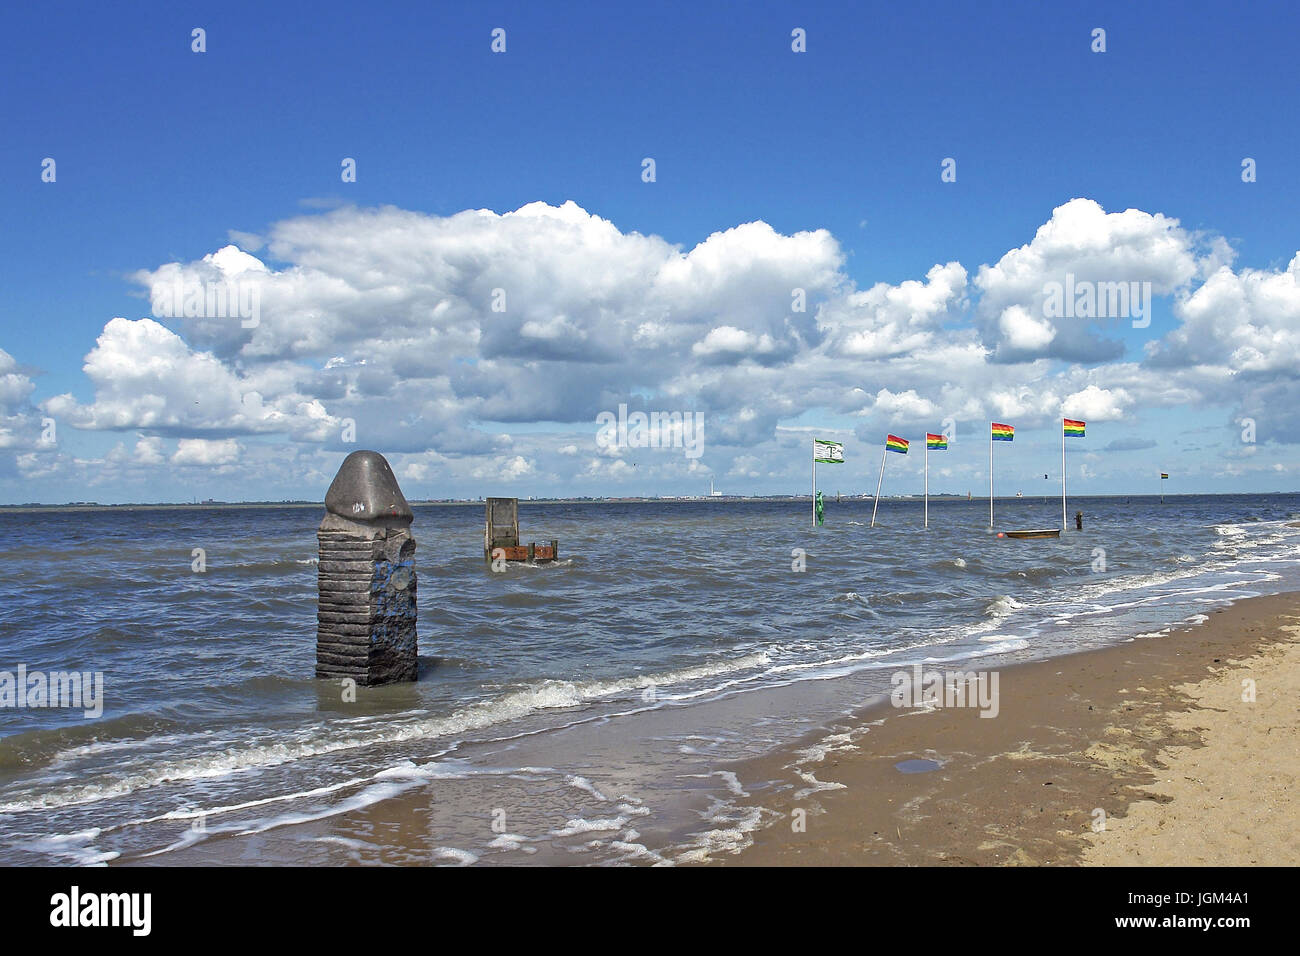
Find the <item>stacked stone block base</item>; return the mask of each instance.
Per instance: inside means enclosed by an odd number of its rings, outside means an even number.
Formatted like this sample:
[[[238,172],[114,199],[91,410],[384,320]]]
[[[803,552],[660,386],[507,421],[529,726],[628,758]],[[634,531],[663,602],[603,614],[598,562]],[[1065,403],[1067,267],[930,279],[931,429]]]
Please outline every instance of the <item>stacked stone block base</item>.
[[[418,668],[417,621],[417,577],[414,565],[416,543],[406,523],[359,522],[328,513],[319,527],[317,678],[352,678],[361,686],[417,679]]]

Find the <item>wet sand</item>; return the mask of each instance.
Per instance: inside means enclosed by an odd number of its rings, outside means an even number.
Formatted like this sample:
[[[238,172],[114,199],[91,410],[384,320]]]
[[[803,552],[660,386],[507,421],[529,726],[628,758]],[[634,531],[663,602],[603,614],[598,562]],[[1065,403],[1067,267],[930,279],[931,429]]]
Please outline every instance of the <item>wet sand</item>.
[[[1168,635],[1135,639],[1122,645],[1000,669],[998,716],[983,719],[975,708],[896,709],[886,705],[807,737],[796,746],[735,768],[772,824],[754,834],[753,846],[719,861],[735,865],[1279,865],[1300,863],[1300,844],[1292,836],[1300,815],[1300,593],[1250,599],[1209,613],[1209,621]],[[935,761],[939,769],[904,774],[896,765],[907,760]],[[1243,701],[1243,680],[1254,680],[1255,701]]]

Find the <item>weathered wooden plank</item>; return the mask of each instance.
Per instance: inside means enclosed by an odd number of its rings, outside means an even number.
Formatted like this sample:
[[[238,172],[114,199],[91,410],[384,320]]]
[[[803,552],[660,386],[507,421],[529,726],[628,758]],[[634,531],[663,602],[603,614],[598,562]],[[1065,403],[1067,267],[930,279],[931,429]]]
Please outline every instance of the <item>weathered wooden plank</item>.
[[[368,634],[352,634],[354,635],[318,631],[317,642],[318,647],[326,645],[335,645],[355,648],[368,649],[370,645],[370,639]]]
[[[373,627],[372,622],[360,623],[318,622],[318,634],[329,634],[355,636],[364,636],[368,639]]]
[[[372,560],[376,555],[376,550],[373,542],[352,542],[362,544],[364,547],[346,548],[331,544],[321,543],[318,548],[318,556],[337,556],[345,560]]]
[[[492,549],[492,555],[499,551],[504,552],[503,558],[508,561],[528,561],[528,549],[524,546],[498,546]]]
[[[367,669],[364,665],[355,667],[323,662],[318,662],[315,675],[318,679],[337,680],[350,679],[354,680],[360,685],[367,685],[366,677]]]
[[[348,561],[326,560],[322,559],[318,566],[318,574],[323,575],[352,576],[369,576],[374,563],[368,559],[364,561]]]
[[[318,607],[318,621],[321,620],[320,613],[352,615],[364,615],[368,616],[360,622],[367,623],[374,612],[372,605],[368,602],[344,603],[331,603],[319,602]]]
[[[320,551],[337,551],[373,553],[374,545],[372,541],[360,539],[340,534],[332,534],[328,536],[318,534],[318,542]]]
[[[332,587],[325,589],[318,589],[319,602],[328,603],[369,603],[371,593],[369,588],[344,589]]]
[[[373,569],[367,569],[365,573],[356,573],[344,575],[336,574],[318,574],[318,587],[333,590],[370,590],[373,574]]]
[[[331,561],[336,563],[368,565],[373,563],[375,556],[369,552],[361,551],[338,551],[323,549],[318,554],[319,561]]]
[[[317,660],[349,666],[364,666],[369,658],[369,649],[344,645],[317,645]]]
[[[375,619],[371,611],[367,609],[362,611],[340,611],[318,610],[318,622],[325,624],[371,624]]]

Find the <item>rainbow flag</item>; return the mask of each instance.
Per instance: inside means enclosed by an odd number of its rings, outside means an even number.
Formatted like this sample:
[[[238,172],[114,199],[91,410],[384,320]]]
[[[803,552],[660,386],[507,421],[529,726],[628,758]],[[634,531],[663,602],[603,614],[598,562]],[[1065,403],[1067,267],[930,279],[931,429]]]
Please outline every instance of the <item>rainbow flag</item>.
[[[1161,479],[1164,480],[1169,478],[1169,474],[1167,473],[1161,473]]]
[[[886,450],[906,454],[908,450],[909,444],[908,440],[900,438],[891,434],[887,436]]]
[[[1067,419],[1063,419],[1063,432],[1066,437],[1085,437],[1085,423],[1082,421],[1078,421]]]
[[[927,449],[944,450],[949,446],[945,435],[926,433]]]
[[[991,425],[991,434],[992,440],[999,441],[1014,441],[1014,427],[1009,425],[993,422]]]

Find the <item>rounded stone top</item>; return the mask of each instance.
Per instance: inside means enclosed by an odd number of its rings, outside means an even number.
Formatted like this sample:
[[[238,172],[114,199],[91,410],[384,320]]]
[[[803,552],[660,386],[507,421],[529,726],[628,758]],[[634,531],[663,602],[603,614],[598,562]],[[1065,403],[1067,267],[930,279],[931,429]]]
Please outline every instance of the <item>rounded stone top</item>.
[[[328,512],[354,521],[395,520],[409,522],[413,521],[413,513],[398,484],[391,467],[383,455],[373,451],[361,450],[348,455],[325,494],[325,507]]]

